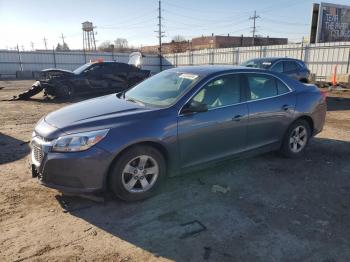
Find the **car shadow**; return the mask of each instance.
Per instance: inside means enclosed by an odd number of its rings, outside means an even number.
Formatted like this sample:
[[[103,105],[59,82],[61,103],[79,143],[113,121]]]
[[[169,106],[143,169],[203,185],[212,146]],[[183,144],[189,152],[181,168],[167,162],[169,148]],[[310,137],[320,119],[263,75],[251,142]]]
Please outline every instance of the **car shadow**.
[[[20,159],[24,157],[29,154],[30,150],[29,143],[31,141],[23,141],[4,134],[0,132],[0,164],[3,164],[15,161]]]
[[[327,224],[329,220],[350,219],[350,204],[348,200],[350,189],[350,168],[348,162],[350,151],[350,142],[315,138],[310,144],[305,156],[300,159],[289,159],[281,157],[274,153],[270,153],[252,158],[225,162],[207,169],[175,177],[169,178],[155,197],[141,202],[127,203],[108,196],[103,204],[74,197],[56,196],[65,212],[82,219],[117,238],[121,239],[161,257],[177,261],[202,261],[206,260],[217,261],[254,260],[275,260],[308,258],[318,260],[328,255],[327,241],[323,235],[324,225],[327,225],[327,235],[344,233],[338,239],[347,238],[349,231],[340,223]],[[314,253],[315,248],[320,251]]]
[[[350,98],[338,97],[327,97],[327,111],[337,111],[346,110],[350,110]]]

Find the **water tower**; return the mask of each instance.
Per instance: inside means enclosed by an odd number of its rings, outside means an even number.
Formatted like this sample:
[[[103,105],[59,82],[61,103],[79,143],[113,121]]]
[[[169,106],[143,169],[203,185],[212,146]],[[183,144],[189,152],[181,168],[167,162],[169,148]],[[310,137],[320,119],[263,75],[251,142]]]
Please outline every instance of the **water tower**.
[[[94,30],[93,23],[88,21],[82,23],[83,37],[83,49],[89,51],[96,51],[96,44]]]

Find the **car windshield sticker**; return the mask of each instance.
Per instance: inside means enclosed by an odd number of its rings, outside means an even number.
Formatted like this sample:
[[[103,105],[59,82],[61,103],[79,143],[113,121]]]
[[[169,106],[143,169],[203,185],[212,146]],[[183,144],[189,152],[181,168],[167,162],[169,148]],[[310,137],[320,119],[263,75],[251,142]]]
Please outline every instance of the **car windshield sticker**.
[[[264,62],[261,64],[266,65],[271,65],[271,62]]]
[[[190,74],[182,73],[184,74],[180,74],[179,77],[179,78],[183,78],[193,80],[197,78],[198,76],[199,75]]]

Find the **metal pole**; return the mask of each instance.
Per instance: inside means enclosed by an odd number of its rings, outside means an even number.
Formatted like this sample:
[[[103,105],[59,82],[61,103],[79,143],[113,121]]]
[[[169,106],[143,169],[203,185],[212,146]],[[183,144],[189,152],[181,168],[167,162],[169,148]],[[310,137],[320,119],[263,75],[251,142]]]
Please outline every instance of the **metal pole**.
[[[350,65],[350,49],[349,47],[349,51],[347,64],[347,68],[346,72],[349,73],[350,73],[349,71],[350,67],[349,69]]]
[[[85,64],[87,63],[86,52],[86,51],[87,50],[83,49],[84,58]]]
[[[17,49],[18,57],[19,61],[20,71],[23,71],[23,67],[21,55],[19,50],[18,43],[17,45]]]
[[[114,45],[112,45],[112,61],[114,61]]]
[[[162,29],[161,18],[162,20],[161,11],[161,0],[158,1],[159,5],[158,12],[159,12],[158,17],[158,30],[159,46],[159,61],[160,71],[162,71],[162,66],[163,68],[162,61]]]
[[[301,53],[300,60],[303,60],[303,56],[304,42],[304,37],[302,37],[301,48]]]
[[[55,48],[53,45],[53,54],[54,64],[54,68],[56,68],[57,67],[56,60]]]

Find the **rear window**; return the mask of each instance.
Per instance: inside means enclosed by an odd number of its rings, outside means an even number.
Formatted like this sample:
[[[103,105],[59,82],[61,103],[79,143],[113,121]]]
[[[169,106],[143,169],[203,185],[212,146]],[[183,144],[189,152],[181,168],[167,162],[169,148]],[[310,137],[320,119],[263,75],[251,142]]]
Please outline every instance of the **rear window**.
[[[254,60],[249,60],[243,63],[242,66],[250,67],[254,68],[265,69],[269,69],[271,67],[272,63],[272,61],[270,60],[252,59]]]
[[[250,91],[250,100],[254,100],[272,97],[283,94],[287,93],[290,91],[289,89],[283,82],[276,78],[270,75],[260,74],[246,74],[249,87]]]

